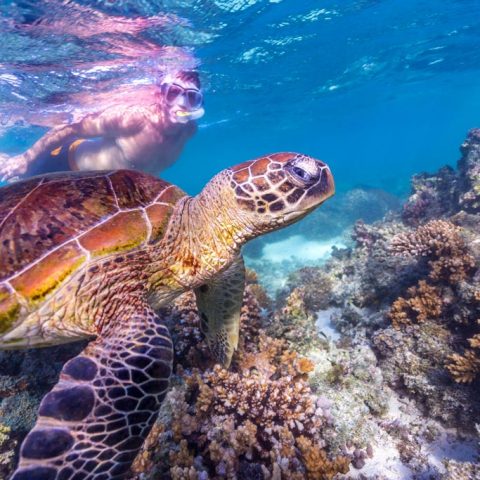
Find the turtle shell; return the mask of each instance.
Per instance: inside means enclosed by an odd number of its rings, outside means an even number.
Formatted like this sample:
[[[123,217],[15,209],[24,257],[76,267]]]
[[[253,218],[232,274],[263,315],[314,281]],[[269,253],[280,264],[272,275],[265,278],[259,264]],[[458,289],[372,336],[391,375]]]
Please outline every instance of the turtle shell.
[[[173,185],[142,172],[126,170],[107,172],[65,173],[36,177],[0,188],[0,335],[8,330],[18,317],[22,305],[30,311],[38,306],[76,271],[90,259],[128,250],[154,243],[162,237],[175,203],[186,194]]]

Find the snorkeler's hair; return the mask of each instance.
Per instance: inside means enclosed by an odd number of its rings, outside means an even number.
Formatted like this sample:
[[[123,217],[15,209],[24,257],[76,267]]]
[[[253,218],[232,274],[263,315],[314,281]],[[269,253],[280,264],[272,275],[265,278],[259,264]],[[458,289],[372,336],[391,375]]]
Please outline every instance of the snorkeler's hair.
[[[194,84],[199,88],[200,88],[200,80],[199,76],[197,72],[192,70],[184,70],[186,71],[181,71],[177,74],[179,78],[186,82],[190,82]]]

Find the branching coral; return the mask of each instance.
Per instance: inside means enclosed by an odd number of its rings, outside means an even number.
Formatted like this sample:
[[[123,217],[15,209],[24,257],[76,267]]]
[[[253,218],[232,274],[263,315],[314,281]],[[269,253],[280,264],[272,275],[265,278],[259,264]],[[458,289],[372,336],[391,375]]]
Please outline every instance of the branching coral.
[[[347,473],[351,459],[347,456],[333,457],[322,437],[322,432],[331,419],[310,388],[307,377],[314,367],[311,361],[290,350],[286,340],[268,336],[261,328],[261,310],[251,288],[247,286],[241,318],[241,336],[239,346],[230,371],[216,365],[202,372],[197,368],[190,369],[189,359],[198,364],[198,351],[190,343],[195,336],[190,335],[191,329],[187,327],[188,337],[182,336],[182,326],[175,330],[175,337],[183,343],[180,353],[182,358],[177,367],[177,386],[172,389],[164,406],[170,414],[163,419],[165,427],[153,432],[157,441],[146,441],[147,446],[157,443],[157,450],[142,452],[140,465],[156,465],[151,478],[192,479],[253,479],[275,478],[329,480],[338,472]],[[170,313],[172,321],[179,318],[192,327],[198,322],[192,299],[182,299]]]
[[[344,457],[338,457],[332,460],[329,460],[324,450],[307,438],[301,435],[297,440],[297,444],[307,471],[306,478],[310,480],[325,479],[331,479],[339,472],[343,472],[348,471],[348,460]]]
[[[471,274],[475,266],[475,259],[470,253],[461,235],[461,229],[449,222],[442,220],[433,220],[409,233],[405,233],[395,236],[391,243],[391,248],[395,253],[409,256],[426,258],[428,267],[428,278],[439,286],[429,285],[425,280],[421,280],[416,287],[410,287],[407,291],[407,298],[399,297],[393,304],[388,315],[394,326],[398,328],[402,325],[409,324],[413,321],[422,322],[429,318],[438,318],[442,313],[444,308],[445,288],[449,286],[455,288]],[[476,335],[469,340],[471,348],[465,351],[463,355],[457,354],[450,355],[447,368],[455,380],[460,383],[471,383],[480,372],[480,357],[477,352],[480,336]],[[450,298],[450,303],[454,303]]]
[[[432,220],[426,224],[419,227],[413,232],[399,234],[392,239],[391,246],[392,251],[397,254],[414,257],[423,257],[427,259],[429,270],[429,277],[435,281],[446,281],[451,284],[455,284],[466,278],[475,266],[475,261],[473,257],[468,251],[467,247],[461,235],[461,229],[450,222],[442,220]]]
[[[286,478],[330,479],[338,472],[347,473],[350,460],[346,457],[329,458],[321,434],[324,421],[322,409],[317,408],[316,401],[304,376],[304,371],[312,368],[311,364],[301,361],[297,355],[286,350],[284,344],[264,337],[263,341],[269,345],[269,352],[263,354],[263,367],[257,368],[246,361],[244,369],[238,372],[230,372],[217,365],[203,374],[196,371],[184,375],[187,388],[184,397],[194,404],[194,412],[187,407],[174,409],[172,431],[181,451],[188,445],[202,456],[202,467],[198,470],[208,473],[208,478],[241,478],[245,470],[254,468],[271,476],[276,471]],[[192,465],[185,462],[178,463],[178,456],[170,456],[176,462],[169,471],[173,478],[190,478],[174,475],[180,467],[183,475],[186,468],[191,469]],[[272,363],[268,367],[268,356]]]
[[[407,298],[399,297],[393,304],[388,315],[396,329],[403,325],[408,325],[414,320],[421,323],[429,318],[433,319],[441,316],[443,304],[440,294],[440,289],[429,285],[427,282],[422,280],[416,286],[410,287],[407,291]]]
[[[480,333],[477,333],[467,340],[471,348],[464,351],[463,355],[455,354],[451,355],[448,360],[447,368],[454,379],[459,383],[470,383],[480,376]],[[480,325],[480,319],[476,322]]]
[[[455,380],[460,383],[471,383],[480,373],[480,358],[476,352],[472,350],[466,350],[463,355],[454,354],[449,357],[450,362],[447,366],[447,368]]]

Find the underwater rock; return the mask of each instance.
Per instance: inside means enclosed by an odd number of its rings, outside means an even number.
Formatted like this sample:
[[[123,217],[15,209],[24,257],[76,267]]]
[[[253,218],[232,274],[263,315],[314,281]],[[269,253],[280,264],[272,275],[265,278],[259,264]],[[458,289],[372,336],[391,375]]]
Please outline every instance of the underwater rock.
[[[459,207],[469,213],[480,213],[480,129],[472,129],[468,134],[467,138],[461,147],[462,158],[458,161],[458,168],[460,180],[459,191],[460,189],[459,200]]]
[[[413,176],[411,183],[412,192],[410,196],[403,206],[402,211],[402,218],[406,225],[415,226],[429,220],[443,218],[453,214],[458,210],[458,178],[456,173],[453,168],[449,166],[445,166],[439,170],[436,174],[422,173]]]
[[[406,225],[415,226],[430,220],[450,217],[463,210],[467,213],[480,213],[480,129],[476,128],[468,132],[466,140],[460,147],[461,157],[458,161],[456,171],[448,166],[441,168],[436,174],[422,173],[414,176],[412,180],[412,193],[403,207],[402,218]]]

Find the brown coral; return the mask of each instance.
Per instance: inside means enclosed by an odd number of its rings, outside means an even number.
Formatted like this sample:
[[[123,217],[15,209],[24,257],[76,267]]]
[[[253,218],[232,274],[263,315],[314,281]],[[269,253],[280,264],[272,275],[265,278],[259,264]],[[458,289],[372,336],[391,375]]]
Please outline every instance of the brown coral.
[[[346,457],[332,457],[322,438],[322,432],[327,422],[324,410],[317,406],[317,398],[311,391],[307,377],[314,367],[312,361],[291,350],[286,339],[270,337],[261,327],[265,320],[252,283],[247,283],[242,310],[239,349],[235,354],[230,371],[218,365],[205,367],[206,346],[199,329],[199,320],[193,296],[184,296],[169,313],[170,324],[177,344],[177,385],[180,380],[182,385],[171,390],[165,407],[169,413],[163,419],[165,426],[152,441],[157,444],[156,452],[146,451],[141,458],[142,465],[155,465],[150,478],[171,478],[176,480],[205,479],[288,478],[293,480],[310,479],[329,480],[335,473],[347,471],[350,460]],[[305,315],[300,296],[297,291],[287,304],[284,314]]]
[[[462,355],[456,354],[451,355],[448,359],[447,368],[457,383],[470,383],[480,376],[480,333],[476,333],[467,340],[470,346],[470,349],[466,349]],[[480,320],[477,320],[477,324],[480,325]]]
[[[423,322],[429,318],[437,318],[441,315],[443,305],[439,289],[430,285],[422,279],[417,286],[410,287],[407,291],[407,298],[400,297],[393,303],[389,313],[389,316],[395,328],[412,323],[412,320],[419,322]]]
[[[338,473],[347,473],[349,469],[349,460],[344,457],[338,457],[333,460],[329,460],[324,450],[307,438],[301,435],[297,440],[297,444],[307,471],[307,475],[306,478],[310,480],[330,480]]]
[[[447,368],[454,379],[459,383],[471,383],[480,373],[480,358],[474,350],[466,350],[463,355],[454,354],[449,357],[450,363],[447,364]]]
[[[251,354],[247,355],[240,372],[230,372],[218,365],[202,374],[198,370],[189,374],[185,373],[186,391],[184,397],[193,400],[194,411],[181,402],[173,413],[173,429],[176,442],[186,442],[197,449],[196,455],[200,454],[209,478],[236,478],[243,469],[258,468],[272,476],[276,471],[287,478],[330,479],[335,473],[348,471],[349,459],[344,457],[329,458],[320,435],[323,427],[323,413],[317,409],[314,397],[303,374],[313,367],[310,362],[287,350],[283,341],[274,340],[262,334],[262,344],[268,349],[262,353],[263,367],[253,367]],[[191,466],[187,463],[174,461],[177,457],[171,456],[174,462],[169,473],[177,478],[187,478],[185,469]],[[179,451],[185,451],[185,446],[180,445]],[[192,424],[197,427],[192,431]]]
[[[289,349],[287,340],[269,337],[260,327],[262,323],[261,309],[251,288],[247,286],[242,310],[239,349],[234,358],[231,371],[216,365],[203,371],[196,368],[190,369],[189,360],[198,361],[197,355],[192,355],[191,335],[186,339],[179,330],[175,334],[184,344],[181,352],[191,352],[183,357],[177,370],[183,385],[173,389],[169,396],[170,416],[160,440],[157,436],[158,452],[149,456],[157,459],[153,478],[192,479],[234,479],[249,478],[330,479],[335,473],[347,471],[350,459],[346,457],[332,457],[322,438],[322,432],[327,422],[324,411],[317,406],[317,398],[311,391],[307,377],[314,367],[312,361]],[[184,299],[180,309],[170,312],[174,319],[179,317],[192,327],[198,320],[191,300]]]
[[[450,222],[442,220],[433,220],[411,232],[399,234],[392,239],[391,248],[394,253],[406,256],[426,258],[429,266],[429,277],[435,281],[446,281],[451,284],[455,284],[466,278],[475,266],[475,261],[473,257],[468,251],[467,247],[461,235],[461,229]]]

